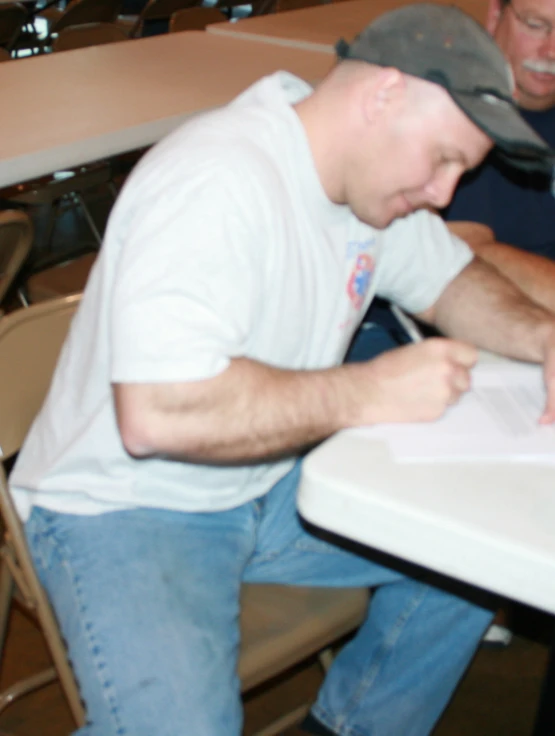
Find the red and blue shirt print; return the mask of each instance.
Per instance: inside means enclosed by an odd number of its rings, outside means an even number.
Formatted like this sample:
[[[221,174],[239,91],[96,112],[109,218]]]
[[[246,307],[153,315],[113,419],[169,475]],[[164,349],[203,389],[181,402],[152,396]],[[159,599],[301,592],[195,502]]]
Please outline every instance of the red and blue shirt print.
[[[371,281],[375,266],[375,262],[374,258],[370,252],[371,247],[374,243],[374,238],[363,241],[352,241],[347,244],[347,258],[350,259],[354,257],[354,263],[349,277],[347,283],[347,293],[350,300],[356,310],[360,310],[364,303]]]

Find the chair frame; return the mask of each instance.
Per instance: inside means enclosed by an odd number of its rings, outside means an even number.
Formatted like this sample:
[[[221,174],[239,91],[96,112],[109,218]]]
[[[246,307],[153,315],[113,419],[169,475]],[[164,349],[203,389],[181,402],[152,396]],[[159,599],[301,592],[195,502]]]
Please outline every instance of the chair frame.
[[[141,12],[138,16],[131,16],[133,21],[129,31],[129,38],[132,39],[141,37],[145,21],[152,20],[166,20],[170,21],[172,14],[180,10],[192,8],[200,6],[201,0],[149,0]]]
[[[14,248],[8,261],[7,261],[4,273],[0,274],[0,304],[15,281],[17,275],[27,260],[30,252],[33,240],[33,228],[31,220],[25,213],[18,210],[5,210],[0,212],[0,247],[2,247],[2,230],[6,227],[15,227],[18,231]]]
[[[0,28],[2,24],[2,17],[13,20],[13,28],[11,28],[9,33],[5,31],[6,35],[0,38],[0,44],[7,50],[11,52],[15,46],[18,38],[26,25],[28,19],[28,15],[24,6],[21,3],[15,2],[11,4],[0,6]],[[10,26],[9,21],[6,25]]]
[[[46,252],[52,252],[52,242],[57,222],[57,216],[65,204],[78,207],[85,220],[99,249],[102,244],[102,236],[84,196],[84,192],[92,188],[103,186],[107,187],[115,202],[118,192],[113,180],[113,169],[111,161],[107,160],[84,165],[68,171],[68,176],[59,179],[55,174],[19,184],[4,190],[4,198],[14,203],[30,206],[50,204],[50,208],[47,225],[45,229],[43,248]]]
[[[41,404],[70,321],[81,299],[79,294],[14,312],[0,320],[0,373],[5,382],[14,372],[28,369],[34,376],[40,372],[42,380],[26,388],[20,375],[17,382],[19,392],[12,386],[0,394],[0,408],[3,420],[0,427],[0,443],[5,461],[18,452],[30,424]],[[5,469],[3,465],[0,470],[0,510],[4,524],[4,533],[0,553],[2,564],[0,572],[0,658],[3,654],[9,614],[14,593],[17,587],[20,602],[38,620],[55,666],[16,683],[0,693],[0,713],[16,699],[59,678],[70,708],[77,725],[85,725],[85,716],[78,689],[68,660],[55,617],[44,591],[37,578],[21,524],[9,492]],[[49,349],[46,353],[41,349],[33,351],[32,346],[24,345],[16,358],[10,347],[17,348],[18,334],[24,328],[48,331]],[[47,330],[53,323],[61,320],[62,330]],[[24,403],[26,411],[18,412]],[[35,365],[28,364],[32,359]]]
[[[242,643],[239,661],[239,673],[244,693],[318,653],[322,666],[327,669],[332,659],[330,645],[351,633],[364,619],[369,592],[362,589],[329,589],[266,585],[243,585],[241,604]],[[59,353],[72,318],[81,300],[81,294],[55,299],[13,312],[0,321],[0,380],[10,389],[0,392],[0,443],[4,460],[14,457],[44,399]],[[3,653],[10,608],[15,589],[19,592],[21,602],[38,620],[54,663],[53,667],[18,682],[0,694],[0,713],[16,699],[58,678],[78,727],[85,723],[85,712],[54,613],[36,574],[23,529],[9,491],[5,468],[0,468],[0,509],[4,524],[4,536],[0,551],[0,658]],[[256,736],[275,736],[304,717],[311,706],[304,704],[257,732]]]
[[[115,23],[101,22],[93,22],[84,24],[72,25],[62,28],[57,34],[52,43],[52,52],[59,52],[81,48],[130,40],[124,29],[119,26]]]
[[[58,33],[66,27],[99,22],[114,23],[118,15],[121,5],[122,0],[74,0],[67,7],[65,11],[53,22],[49,30],[48,38],[45,42],[45,46],[51,44],[53,35]]]
[[[228,21],[228,17],[219,9],[215,7],[207,7],[199,6],[197,7],[183,8],[172,13],[169,24],[169,32],[171,33],[192,30],[204,30],[207,25]],[[188,24],[187,21],[193,21]]]

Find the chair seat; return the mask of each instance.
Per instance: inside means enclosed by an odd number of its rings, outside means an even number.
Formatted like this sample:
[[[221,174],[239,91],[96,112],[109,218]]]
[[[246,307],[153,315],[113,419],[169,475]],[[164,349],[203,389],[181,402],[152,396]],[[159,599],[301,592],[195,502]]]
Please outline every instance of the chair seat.
[[[62,264],[35,273],[28,278],[25,285],[25,290],[29,301],[33,303],[84,291],[90,271],[97,257],[97,253],[93,252],[74,259]]]
[[[242,637],[239,670],[243,692],[282,672],[344,636],[360,625],[364,618],[368,604],[369,592],[365,589],[314,588],[264,584],[245,584],[242,589],[241,606],[241,623]]]

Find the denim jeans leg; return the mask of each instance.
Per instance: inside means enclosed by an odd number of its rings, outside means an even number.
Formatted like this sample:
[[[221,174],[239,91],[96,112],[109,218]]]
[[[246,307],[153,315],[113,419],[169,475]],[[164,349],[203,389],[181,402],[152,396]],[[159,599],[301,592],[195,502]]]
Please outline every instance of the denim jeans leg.
[[[88,723],[75,736],[240,736],[242,725],[240,688],[236,672],[238,644],[239,586],[242,572],[254,544],[255,503],[221,514],[183,514],[146,508],[85,517],[58,514],[35,508],[25,527],[35,563],[58,616],[87,709]]]
[[[421,568],[411,568],[411,577],[375,561],[373,555],[358,554],[321,539],[305,529],[296,512],[295,498],[300,469],[299,462],[292,471],[273,488],[266,498],[256,550],[245,571],[245,578],[251,581],[336,586],[366,586],[374,589],[367,619],[354,639],[341,652],[332,665],[313,710],[316,717],[335,733],[345,736],[427,736],[442,713],[466,669],[493,614],[489,608],[490,597],[473,591],[480,604],[428,583],[429,573]]]
[[[390,332],[383,326],[379,324],[371,322],[364,322],[356,333],[345,357],[345,362],[359,362],[373,359],[384,352],[401,346],[402,343],[398,342]]]
[[[428,736],[441,716],[472,659],[481,638],[494,614],[489,610],[420,580],[408,579],[378,587],[373,594],[367,619],[353,640],[346,645],[336,658],[320,691],[312,713],[335,733],[347,736]]]

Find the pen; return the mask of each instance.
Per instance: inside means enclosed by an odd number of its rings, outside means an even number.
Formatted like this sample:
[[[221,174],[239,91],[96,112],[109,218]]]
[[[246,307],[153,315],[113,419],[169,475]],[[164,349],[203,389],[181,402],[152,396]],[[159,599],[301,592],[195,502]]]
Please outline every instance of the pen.
[[[422,334],[413,320],[395,304],[391,304],[390,307],[391,311],[406,332],[414,343],[420,342],[424,339]]]

